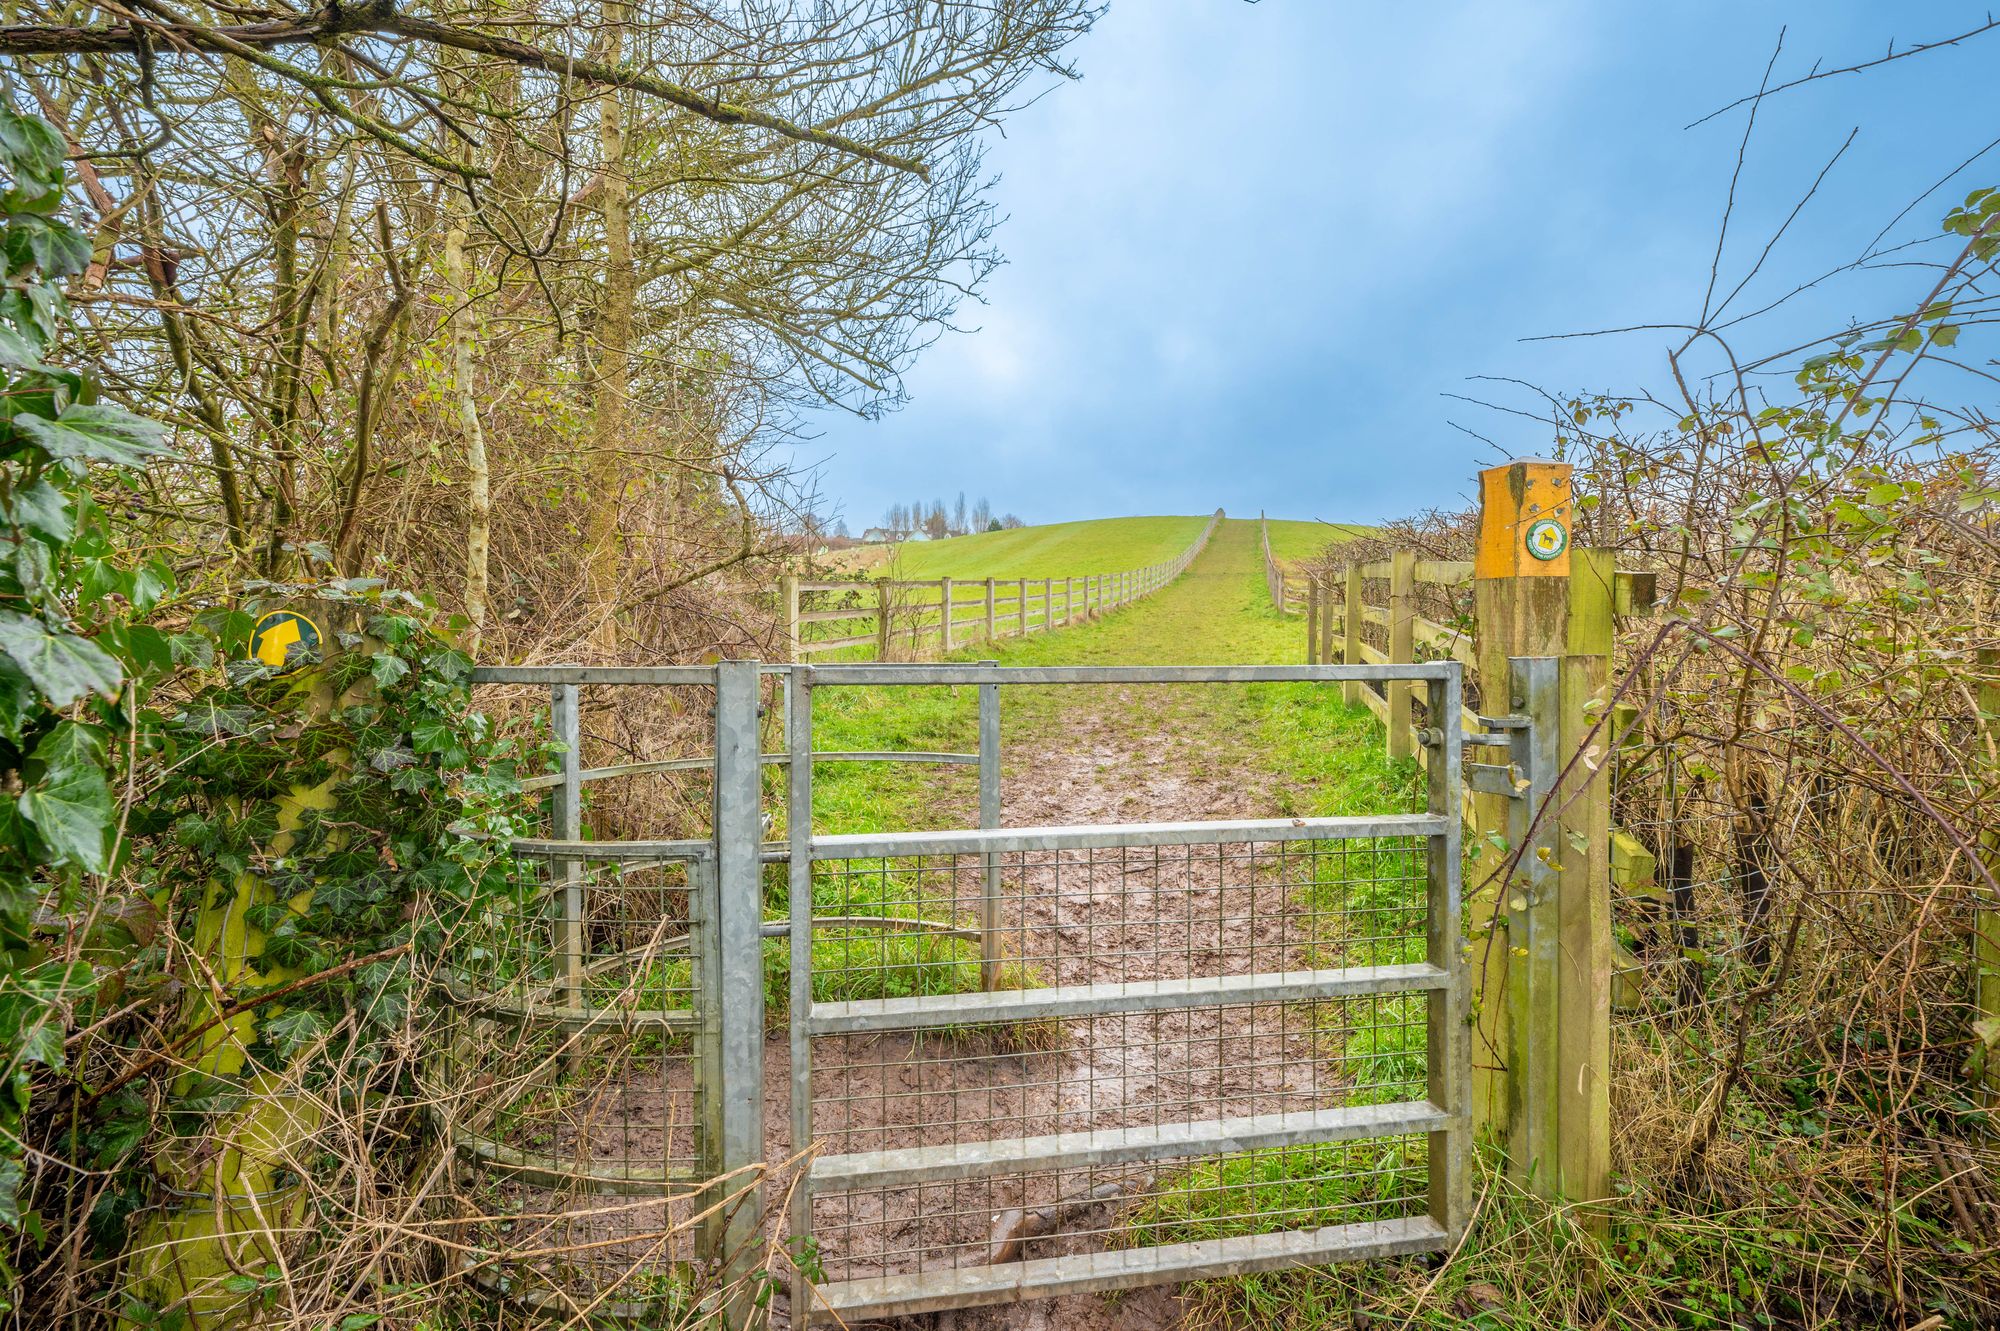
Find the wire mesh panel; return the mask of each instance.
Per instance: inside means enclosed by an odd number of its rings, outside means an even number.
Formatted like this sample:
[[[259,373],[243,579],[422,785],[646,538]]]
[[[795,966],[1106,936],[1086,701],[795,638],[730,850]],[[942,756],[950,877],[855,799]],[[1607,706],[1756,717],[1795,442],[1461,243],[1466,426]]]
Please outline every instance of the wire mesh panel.
[[[793,1242],[820,1283],[796,1283],[793,1307],[853,1319],[1443,1246],[1456,1224],[1440,1148],[1464,1134],[1463,1102],[1451,1088],[1458,1011],[1456,735],[1440,734],[1429,808],[1374,817],[850,835],[791,830],[794,1134],[818,1152],[794,1195]],[[812,671],[794,674],[792,808],[809,808]],[[1406,667],[1415,680],[1456,683],[1457,665]],[[1206,681],[1204,671],[1131,672],[1140,682]],[[1349,672],[1323,667],[1272,673],[1332,682]],[[909,683],[956,673],[910,667]],[[1062,671],[1040,670],[1026,683],[1061,683]]]
[[[713,980],[714,863],[709,842],[593,841],[586,836],[585,813],[612,808],[588,798],[599,780],[700,766],[677,759],[587,770],[581,761],[586,728],[576,683],[556,683],[548,713],[550,774],[524,780],[530,791],[548,791],[542,835],[516,840],[516,890],[507,908],[470,923],[456,963],[445,1057],[436,1064],[435,1111],[461,1158],[473,1164],[464,1195],[478,1219],[467,1225],[467,1273],[496,1293],[532,1308],[559,1309],[588,1304],[622,1315],[671,1316],[697,1296],[695,1263],[713,1254],[713,1240],[696,1222],[704,1180],[716,1173],[712,1124],[704,1121],[704,1084],[712,1080],[712,1033],[703,1017]],[[655,702],[680,711],[705,710],[713,688],[681,688]]]

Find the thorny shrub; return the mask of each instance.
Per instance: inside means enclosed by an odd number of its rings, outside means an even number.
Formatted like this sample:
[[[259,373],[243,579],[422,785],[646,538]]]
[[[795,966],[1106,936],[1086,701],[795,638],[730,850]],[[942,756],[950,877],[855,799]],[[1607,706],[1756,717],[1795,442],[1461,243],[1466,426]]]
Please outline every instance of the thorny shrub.
[[[1481,1229],[1445,1276],[1400,1284],[1366,1275],[1313,1277],[1286,1307],[1353,1305],[1459,1325],[1602,1316],[1635,1326],[1899,1325],[1934,1314],[1951,1327],[2000,1323],[2000,1174],[1990,1077],[2000,1023],[1974,1009],[1976,921],[2000,922],[1991,829],[1999,826],[2000,438],[1989,414],[1916,397],[1919,363],[1948,357],[1964,328],[1984,322],[2000,223],[2000,191],[1977,190],[1943,222],[1956,249],[1933,290],[1910,311],[1843,333],[1798,365],[1786,393],[1739,369],[1710,394],[1549,398],[1552,455],[1576,468],[1576,545],[1615,549],[1619,566],[1658,573],[1658,603],[1619,621],[1613,688],[1598,733],[1613,758],[1614,822],[1654,863],[1615,887],[1614,1142],[1622,1190],[1610,1245],[1575,1273],[1570,1223],[1489,1173]],[[1347,567],[1405,547],[1433,559],[1471,558],[1476,514],[1429,513],[1328,551],[1318,570],[1337,587]],[[1421,614],[1472,633],[1471,588],[1425,588]],[[1213,1311],[1244,1310],[1259,1292],[1215,1289]]]

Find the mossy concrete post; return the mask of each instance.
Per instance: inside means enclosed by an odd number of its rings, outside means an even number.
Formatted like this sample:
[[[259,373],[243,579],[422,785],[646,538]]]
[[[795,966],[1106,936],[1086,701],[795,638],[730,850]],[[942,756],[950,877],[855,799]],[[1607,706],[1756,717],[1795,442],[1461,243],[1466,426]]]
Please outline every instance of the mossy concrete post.
[[[193,928],[192,951],[215,990],[191,988],[179,1021],[186,1034],[174,1094],[190,1095],[204,1079],[240,1079],[240,1093],[218,1100],[203,1137],[189,1139],[192,1151],[166,1151],[154,1164],[181,1194],[144,1214],[129,1245],[128,1292],[156,1306],[174,1306],[188,1331],[242,1325],[246,1319],[245,1294],[231,1285],[246,1267],[257,1271],[279,1261],[284,1237],[310,1226],[308,1191],[293,1172],[312,1151],[326,1111],[320,1093],[302,1089],[302,1063],[273,1067],[258,1056],[256,1012],[245,1010],[222,1020],[224,985],[255,991],[301,979],[302,972],[267,955],[267,932],[256,923],[258,908],[277,904],[259,871],[217,872],[205,884]],[[267,796],[232,801],[233,816],[271,828],[263,849],[271,860],[283,861],[312,817],[332,815],[353,762],[353,754],[338,748],[323,755],[329,774],[315,784],[296,782]],[[300,721],[319,719],[367,701],[376,686],[367,674],[338,692],[332,660],[303,668],[294,679]],[[307,608],[330,629],[346,629],[337,608],[321,603]],[[308,888],[287,903],[295,913],[309,910],[315,889]]]
[[[1350,563],[1346,571],[1343,617],[1343,638],[1342,663],[1350,666],[1363,664],[1362,646],[1363,578],[1361,566],[1357,563]],[[1350,680],[1343,683],[1343,697],[1348,706],[1358,706],[1362,702],[1361,691],[1368,687],[1364,681]]]
[[[1560,657],[1567,646],[1570,560],[1566,540],[1558,550],[1529,549],[1528,536],[1538,522],[1556,522],[1566,534],[1570,512],[1570,467],[1554,462],[1518,461],[1481,472],[1481,509],[1474,573],[1480,713],[1494,718],[1522,713],[1530,700],[1516,688],[1514,659]],[[1525,1065],[1529,1051],[1517,1048],[1529,1012],[1517,1011],[1536,991],[1524,975],[1509,972],[1532,962],[1519,935],[1528,903],[1497,872],[1509,856],[1486,838],[1519,833],[1529,820],[1515,817],[1510,796],[1477,793],[1473,810],[1482,862],[1468,880],[1482,886],[1467,896],[1468,928],[1473,940],[1473,985],[1477,1023],[1473,1050],[1475,1121],[1505,1145],[1518,1176],[1525,1177],[1533,1166],[1525,1140],[1530,1127],[1529,1088],[1547,1084]],[[1547,1185],[1556,1167],[1551,1159],[1538,1176]],[[1478,760],[1505,761],[1505,756],[1487,748]]]
[[[1399,550],[1392,553],[1388,635],[1388,660],[1394,664],[1414,661],[1415,576],[1415,551]],[[1391,681],[1387,686],[1387,754],[1392,759],[1411,759],[1415,752],[1411,726],[1414,683],[1407,681]]]
[[[1973,911],[1973,940],[1975,1037],[1983,1044],[1983,1074],[1981,1078],[1981,1103],[1990,1110],[2000,1110],[2000,901],[1988,881],[1974,879],[1975,899],[1987,903]],[[1982,757],[1989,773],[1988,790],[2000,787],[2000,696],[2000,649],[1986,648],[1978,652],[1977,706],[1981,715]],[[1981,835],[1982,862],[1988,874],[2000,879],[2000,826],[1988,826]]]

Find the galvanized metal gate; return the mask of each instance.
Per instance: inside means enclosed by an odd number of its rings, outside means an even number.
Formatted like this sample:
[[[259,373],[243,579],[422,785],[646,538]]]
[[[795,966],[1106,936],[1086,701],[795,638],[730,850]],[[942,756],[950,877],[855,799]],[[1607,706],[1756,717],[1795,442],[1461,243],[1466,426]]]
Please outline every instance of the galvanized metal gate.
[[[598,1312],[646,1318],[646,1305],[602,1297],[643,1268],[670,1291],[688,1270],[746,1295],[770,1234],[760,1167],[802,1154],[783,1242],[794,1260],[793,1319],[871,1317],[1448,1247],[1468,1211],[1469,1032],[1459,925],[1460,727],[1426,729],[1428,779],[1419,805],[1350,817],[1000,827],[1001,694],[1010,688],[1063,688],[1078,716],[1100,702],[1088,685],[1143,689],[1360,681],[1416,691],[1431,719],[1461,715],[1459,665],[1029,669],[974,665],[773,666],[727,661],[714,667],[481,669],[480,682],[548,686],[561,770],[551,777],[553,836],[514,843],[551,870],[510,928],[520,937],[464,1006],[469,1057],[533,1057],[510,1099],[460,1114],[459,1147],[585,1244]],[[979,828],[883,833],[811,828],[816,767],[883,760],[977,766]],[[977,753],[815,752],[813,698],[827,689],[976,689]],[[713,709],[715,751],[586,770],[580,761],[579,688],[675,688]],[[713,773],[711,835],[691,840],[588,841],[578,814],[590,783],[691,768]],[[789,1040],[767,1036],[765,981],[780,941],[790,948]],[[785,770],[784,840],[770,841],[764,771]],[[787,1075],[791,1122],[765,1128],[766,1078]],[[507,1267],[506,1285],[557,1287],[584,1268],[564,1258],[565,1276]],[[784,751],[765,753],[766,696],[780,706]],[[593,1192],[659,1199],[635,1211],[590,1204]],[[1165,782],[1196,778],[1191,760],[1162,761]],[[683,1220],[731,1196],[688,1240]]]
[[[1468,1008],[1460,936],[1460,726],[1432,725],[1424,808],[1350,817],[998,828],[999,693],[1008,687],[1372,681],[1422,690],[1429,717],[1460,717],[1459,665],[1008,669],[977,665],[796,667],[790,674],[788,739],[791,1137],[817,1150],[792,1192],[790,1244],[818,1281],[794,1278],[793,1316],[867,1318],[1448,1247],[1466,1224],[1469,1072]],[[813,696],[830,687],[976,687],[983,755],[979,829],[813,834]]]

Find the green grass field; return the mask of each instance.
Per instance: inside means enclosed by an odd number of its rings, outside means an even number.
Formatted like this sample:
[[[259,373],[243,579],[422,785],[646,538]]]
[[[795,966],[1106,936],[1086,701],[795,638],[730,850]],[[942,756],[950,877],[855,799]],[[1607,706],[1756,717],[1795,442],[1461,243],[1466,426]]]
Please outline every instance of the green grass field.
[[[942,541],[909,541],[894,548],[870,547],[844,553],[840,566],[872,576],[894,576],[909,579],[1063,577],[1136,569],[1174,557],[1198,536],[1207,516],[1112,518],[1036,526],[950,538]]]
[[[1151,690],[1151,711],[1126,717],[1134,727],[1199,726],[1218,766],[1249,764],[1280,778],[1281,816],[1375,812],[1410,798],[1415,790],[1414,764],[1388,764],[1372,713],[1342,703],[1338,689],[1309,685],[1199,686]],[[953,659],[993,659],[1008,665],[1197,664],[1281,664],[1303,660],[1304,632],[1300,619],[1276,615],[1265,591],[1256,520],[1228,519],[1219,525],[1205,553],[1175,582],[1142,602],[1073,628],[969,646]],[[816,747],[834,750],[969,750],[976,747],[975,700],[972,689],[835,689],[823,695],[815,711]],[[961,825],[975,806],[974,784],[968,768],[844,766],[828,767],[816,781],[815,818],[839,832]],[[1011,688],[1003,694],[1003,730],[1060,726],[1063,708],[1085,698],[1075,687]],[[1112,520],[1193,522],[1197,519]]]
[[[1319,556],[1328,545],[1336,541],[1372,534],[1372,528],[1355,524],[1341,524],[1313,521],[1273,520],[1268,521],[1269,537],[1273,554],[1282,564],[1291,565]]]
[[[1077,708],[1110,716],[1141,739],[1168,731],[1193,738],[1186,760],[1205,771],[1257,776],[1270,791],[1267,815],[1290,817],[1413,811],[1423,806],[1419,772],[1414,763],[1388,761],[1373,714],[1343,702],[1338,688],[1302,684],[1154,686],[1129,692],[1088,686],[1011,687],[1002,693],[1003,767],[1039,736],[1056,733]],[[1145,600],[1089,624],[964,648],[953,659],[998,661],[1004,665],[1273,664],[1299,661],[1303,651],[1302,621],[1275,614],[1265,589],[1255,519],[1221,522],[1204,554],[1177,581]],[[974,825],[978,805],[973,768],[867,763],[822,765],[814,775],[814,820],[819,832],[942,829]],[[815,747],[824,750],[972,752],[977,749],[976,692],[971,687],[823,688],[814,702]],[[855,968],[857,976],[818,983],[849,998],[887,996],[912,983],[931,993],[977,983],[966,945],[913,933],[873,939],[850,954],[825,956],[822,963]],[[815,909],[830,913],[902,915],[923,892],[913,875],[891,872],[874,881],[845,880],[815,893]]]

